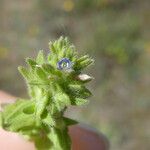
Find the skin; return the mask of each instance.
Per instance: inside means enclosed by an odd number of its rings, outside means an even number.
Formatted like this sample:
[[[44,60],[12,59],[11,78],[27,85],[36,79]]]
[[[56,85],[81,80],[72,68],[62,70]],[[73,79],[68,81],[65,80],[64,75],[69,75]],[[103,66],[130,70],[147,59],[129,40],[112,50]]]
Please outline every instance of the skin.
[[[69,131],[70,137],[71,135],[72,145],[72,149],[75,150],[108,150],[108,143],[104,136],[100,134],[99,134],[92,130],[84,126],[84,127],[77,125],[73,125],[75,126],[70,126]],[[0,129],[0,149],[3,150],[35,150],[34,144],[31,142],[24,139],[19,135],[15,133],[9,132],[2,129]],[[17,98],[13,96],[2,91],[0,91],[0,104],[13,103],[16,99]]]

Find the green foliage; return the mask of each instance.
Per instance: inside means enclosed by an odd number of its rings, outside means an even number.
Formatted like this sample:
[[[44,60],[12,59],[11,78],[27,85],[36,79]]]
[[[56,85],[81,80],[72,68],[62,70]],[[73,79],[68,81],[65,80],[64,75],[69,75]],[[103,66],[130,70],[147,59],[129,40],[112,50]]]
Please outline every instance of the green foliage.
[[[76,9],[80,11],[81,12],[94,10],[98,10],[102,9],[106,8],[104,9],[111,8],[116,8],[114,9],[122,8],[122,6],[125,6],[134,0],[76,0]]]
[[[8,105],[4,107],[4,111],[0,113],[1,117],[1,124],[4,129],[11,131],[20,133],[26,137],[34,141],[36,146],[38,150],[71,150],[71,143],[70,138],[68,134],[68,126],[71,125],[76,124],[77,122],[63,116],[66,109],[71,105],[77,105],[77,106],[86,104],[88,101],[85,99],[91,96],[91,92],[85,87],[85,82],[89,82],[92,78],[89,76],[81,73],[83,69],[87,67],[93,63],[93,60],[87,55],[78,58],[77,53],[74,46],[69,42],[67,38],[60,37],[57,41],[51,42],[49,44],[50,52],[47,57],[45,57],[43,51],[39,51],[37,58],[35,60],[33,59],[27,58],[26,61],[28,65],[28,69],[21,66],[18,68],[20,72],[25,79],[27,84],[30,96],[30,100],[19,99],[13,104]]]
[[[136,62],[136,61],[141,53],[141,47],[139,46],[140,32],[139,28],[140,26],[137,18],[131,15],[131,14],[127,14],[122,17],[123,16],[119,16],[119,19],[114,18],[104,19],[104,21],[103,22],[97,21],[97,28],[95,29],[93,41],[91,38],[91,46],[100,57],[104,58],[104,57],[109,59],[113,61],[114,64],[125,65],[132,65],[132,63]],[[113,23],[111,22],[114,21]]]

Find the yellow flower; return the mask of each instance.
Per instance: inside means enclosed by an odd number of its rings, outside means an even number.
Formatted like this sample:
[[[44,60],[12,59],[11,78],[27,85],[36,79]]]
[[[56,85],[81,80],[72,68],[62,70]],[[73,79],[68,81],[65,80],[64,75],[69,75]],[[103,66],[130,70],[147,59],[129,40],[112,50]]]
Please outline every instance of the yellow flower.
[[[0,58],[6,58],[8,54],[8,49],[5,47],[0,47]]]
[[[63,4],[63,9],[67,12],[69,12],[73,10],[74,6],[74,2],[71,0],[65,0]]]

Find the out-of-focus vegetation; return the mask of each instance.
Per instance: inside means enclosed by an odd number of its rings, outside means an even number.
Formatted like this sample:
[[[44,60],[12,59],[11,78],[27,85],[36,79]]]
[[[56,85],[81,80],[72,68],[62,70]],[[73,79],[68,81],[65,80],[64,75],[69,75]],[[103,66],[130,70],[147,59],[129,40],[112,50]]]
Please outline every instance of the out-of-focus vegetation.
[[[35,56],[35,55],[39,49],[44,48],[46,52],[48,48],[47,42],[62,35],[69,36],[80,52],[81,53],[90,53],[95,58],[96,62],[94,68],[89,71],[95,78],[92,85],[89,85],[93,91],[93,96],[90,105],[77,110],[69,110],[68,115],[84,123],[90,124],[106,135],[110,141],[111,149],[116,150],[136,150],[140,149],[145,150],[150,150],[150,118],[149,120],[150,112],[150,70],[150,21],[149,0],[73,0],[32,0],[34,1],[26,0],[0,0],[0,84],[0,88],[18,96],[22,96],[26,94],[25,86],[21,77],[17,71],[17,66],[24,63],[24,58],[28,56]]]

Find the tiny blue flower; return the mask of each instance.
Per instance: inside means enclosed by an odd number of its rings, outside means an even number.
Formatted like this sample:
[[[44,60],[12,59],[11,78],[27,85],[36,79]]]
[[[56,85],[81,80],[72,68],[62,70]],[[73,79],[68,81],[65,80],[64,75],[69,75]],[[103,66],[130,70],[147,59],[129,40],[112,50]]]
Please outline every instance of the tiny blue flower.
[[[72,65],[72,62],[67,58],[62,58],[57,64],[58,69],[61,70],[67,70],[71,69]]]

